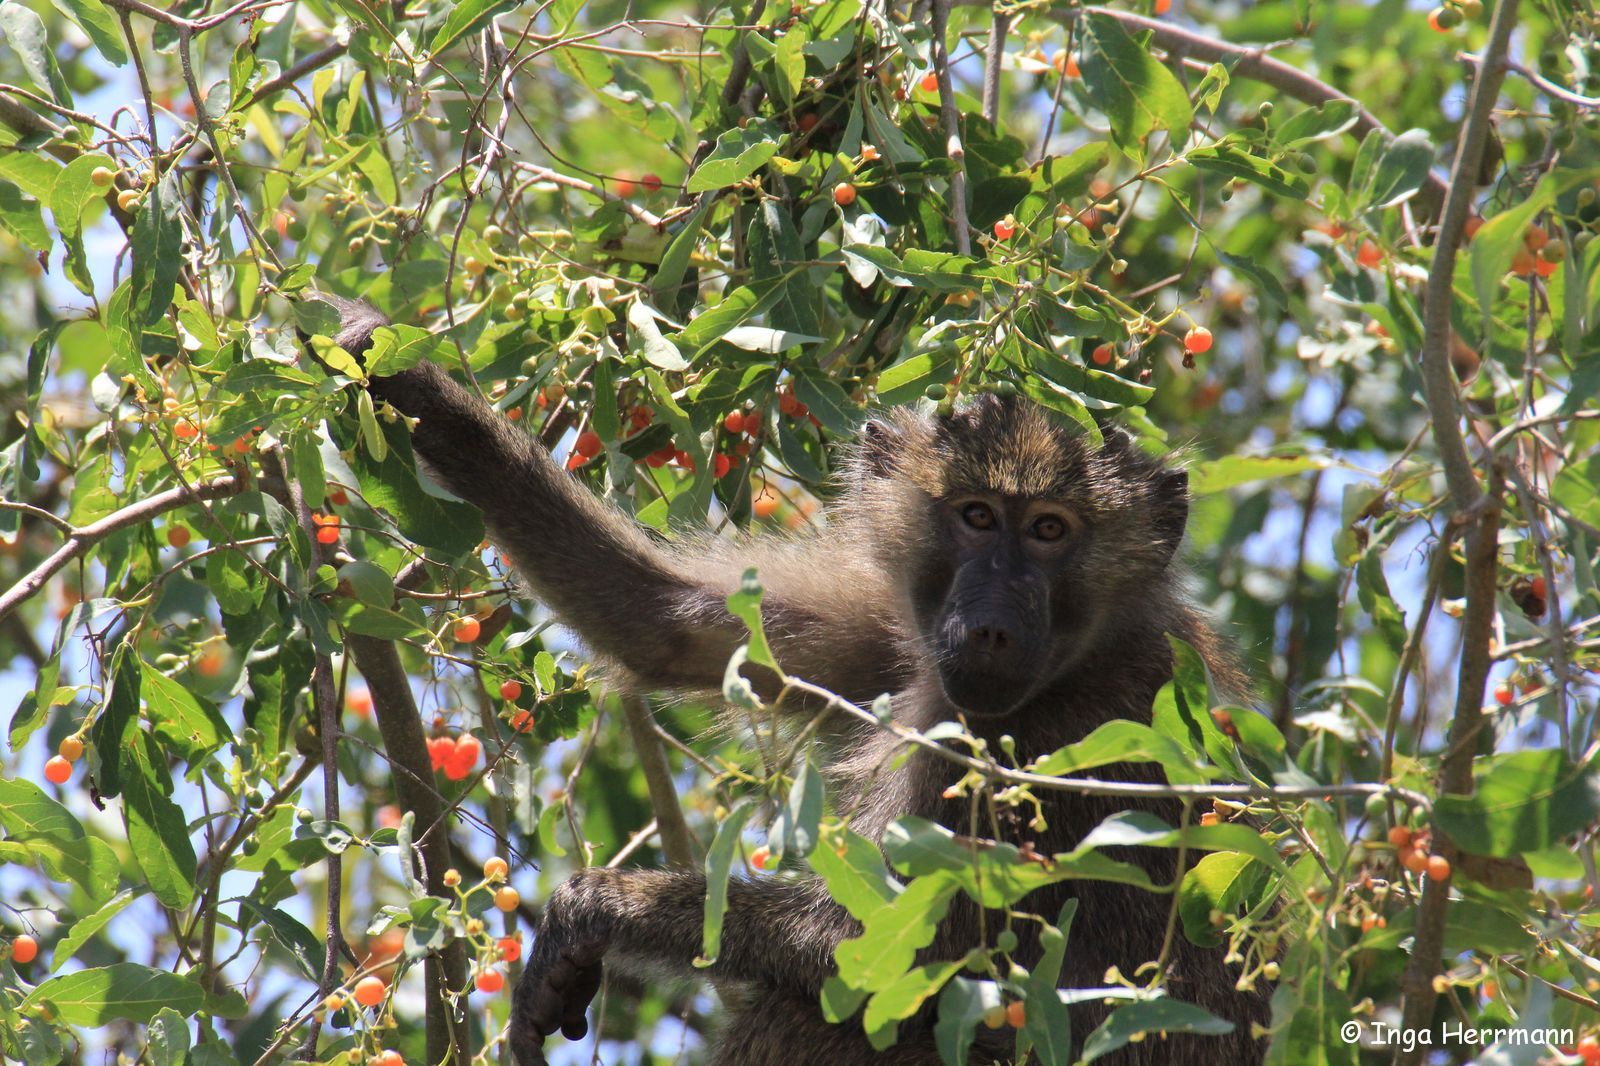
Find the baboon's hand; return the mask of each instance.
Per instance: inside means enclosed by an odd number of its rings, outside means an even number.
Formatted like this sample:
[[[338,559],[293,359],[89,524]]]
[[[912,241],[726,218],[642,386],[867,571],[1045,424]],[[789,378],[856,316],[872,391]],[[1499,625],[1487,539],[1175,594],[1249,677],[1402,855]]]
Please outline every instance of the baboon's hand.
[[[579,1039],[587,1033],[586,1009],[599,989],[610,924],[602,895],[606,871],[585,871],[572,877],[552,895],[514,999],[510,1042],[521,1066],[543,1066],[542,1041],[558,1031],[569,1039]]]
[[[569,1040],[579,1039],[587,1033],[586,1009],[598,990],[602,976],[603,943],[592,942],[544,947],[545,941],[534,951],[516,992],[510,1038],[512,1047],[521,1066],[543,1066],[542,1041],[559,1031]]]

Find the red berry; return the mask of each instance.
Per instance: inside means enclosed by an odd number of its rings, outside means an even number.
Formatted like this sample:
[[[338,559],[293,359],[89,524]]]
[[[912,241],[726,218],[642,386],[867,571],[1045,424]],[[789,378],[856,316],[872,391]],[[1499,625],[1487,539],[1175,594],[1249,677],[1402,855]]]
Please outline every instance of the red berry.
[[[1008,240],[1017,232],[1014,218],[1010,215],[994,223],[993,230],[996,239],[1002,241]]]
[[[36,939],[30,935],[21,934],[12,941],[12,959],[14,963],[25,964],[30,962],[38,956],[38,945]]]
[[[349,497],[343,488],[335,488],[327,494],[327,501],[330,505],[337,506],[346,506],[349,502]]]
[[[454,640],[460,643],[471,643],[477,640],[481,631],[481,625],[477,618],[469,616],[460,619],[455,623],[452,633]]]
[[[340,531],[337,526],[324,526],[316,530],[316,539],[319,544],[330,545],[337,543],[339,541]]]
[[[716,453],[714,460],[714,476],[719,480],[727,475],[730,471],[732,467],[732,459],[726,453]]]
[[[527,733],[533,728],[534,716],[532,712],[527,710],[520,710],[511,718],[511,726],[516,733]]]
[[[1356,258],[1359,264],[1365,267],[1374,268],[1381,264],[1384,258],[1382,250],[1372,240],[1364,240],[1359,247]]]
[[[927,72],[921,79],[919,85],[922,91],[931,93],[937,91],[939,86],[939,81],[937,75],[932,72]]]
[[[1167,14],[1171,10],[1172,0],[1155,0],[1154,7],[1154,13],[1159,16]]]
[[[1094,363],[1101,366],[1108,365],[1112,362],[1115,352],[1115,346],[1109,343],[1103,343],[1092,350],[1091,358]]]
[[[494,994],[501,990],[504,984],[504,975],[496,969],[488,969],[480,972],[475,979],[475,985],[478,991],[488,994]]]
[[[846,182],[841,182],[834,187],[833,196],[835,203],[842,207],[848,207],[857,200],[857,190],[853,184]]]
[[[1208,328],[1201,326],[1195,326],[1188,331],[1184,338],[1184,347],[1187,352],[1194,354],[1200,354],[1210,350],[1213,344],[1213,335]]]
[[[1547,585],[1544,577],[1540,575],[1532,578],[1530,584],[1530,590],[1534,596],[1541,600],[1546,598]]]
[[[723,421],[723,426],[726,431],[733,434],[738,434],[744,431],[746,424],[746,419],[743,411],[733,411],[727,415]]]
[[[358,981],[353,990],[353,997],[358,1004],[367,1007],[375,1006],[382,1002],[387,990],[385,982],[377,976],[369,975]]]
[[[456,744],[454,738],[447,736],[429,738],[427,745],[433,770],[438,771],[445,767],[456,750]]]
[[[662,182],[660,177],[653,173],[647,173],[640,178],[640,183],[646,191],[653,192],[658,191],[662,186]]]
[[[44,775],[48,781],[60,785],[70,780],[72,773],[72,764],[62,756],[58,755],[50,758],[44,766]]]
[[[509,679],[502,682],[499,688],[499,691],[502,698],[509,701],[514,701],[520,697],[523,687],[519,681],[513,679]]]
[[[674,463],[681,468],[692,471],[696,469],[696,464],[692,455],[686,451],[681,450],[677,450],[673,457]]]
[[[574,447],[576,453],[587,458],[592,458],[600,454],[604,447],[603,442],[599,435],[592,430],[586,430],[577,436]]]
[[[519,938],[509,936],[501,938],[497,941],[497,947],[502,959],[508,962],[515,962],[521,957],[522,946]]]
[[[1515,697],[1514,691],[1510,685],[1506,683],[1502,683],[1494,689],[1493,695],[1496,702],[1502,706],[1506,706],[1512,703]]]
[[[618,178],[615,183],[615,195],[620,198],[627,198],[633,196],[637,190],[637,186],[635,182],[629,179],[623,178]]]
[[[1026,1019],[1026,1011],[1024,1003],[1020,1000],[1011,1002],[1006,1008],[1006,1021],[1014,1028],[1020,1029],[1024,1026]]]
[[[346,697],[346,706],[353,713],[359,717],[368,717],[373,713],[374,703],[369,687],[359,686],[348,691]]]

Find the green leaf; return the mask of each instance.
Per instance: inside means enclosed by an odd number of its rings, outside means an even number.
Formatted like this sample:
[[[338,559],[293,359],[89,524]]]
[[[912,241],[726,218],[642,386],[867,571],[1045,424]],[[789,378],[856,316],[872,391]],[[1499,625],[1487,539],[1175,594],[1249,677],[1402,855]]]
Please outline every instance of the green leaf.
[[[946,984],[940,996],[934,1030],[935,1043],[943,1062],[967,1063],[978,1024],[989,1010],[1002,1005],[1003,999],[998,985],[992,981],[977,981],[963,977],[956,977]]]
[[[1431,171],[1435,150],[1427,132],[1414,128],[1397,136],[1386,147],[1373,172],[1358,194],[1357,204],[1365,204],[1374,209],[1383,209],[1399,205],[1414,196],[1426,182]]]
[[[379,328],[372,334],[372,346],[365,354],[366,374],[375,377],[390,376],[417,365],[425,360],[437,361],[444,344],[443,338],[423,328],[401,324],[391,324]],[[318,301],[310,301],[296,306],[323,307],[328,306]]]
[[[726,598],[728,610],[745,623],[750,633],[747,655],[750,661],[782,673],[772,653],[765,636],[760,607],[764,593],[757,569],[750,568],[742,575],[740,588]]]
[[[1219,946],[1223,938],[1209,920],[1213,911],[1230,914],[1253,884],[1263,869],[1248,856],[1230,852],[1213,852],[1202,857],[1185,875],[1179,890],[1179,907],[1185,933],[1192,943],[1205,947]]]
[[[931,943],[937,928],[960,886],[956,879],[942,872],[913,879],[896,898],[865,917],[862,935],[842,940],[835,949],[839,977],[849,986],[876,992],[888,989],[912,968],[917,952]]]
[[[1504,278],[1511,268],[1512,261],[1517,252],[1524,248],[1524,235],[1535,217],[1550,206],[1561,187],[1553,175],[1543,178],[1526,200],[1514,207],[1486,220],[1473,237],[1470,246],[1470,272],[1480,307],[1486,319],[1491,315]]]
[[[1119,719],[1103,723],[1083,740],[1064,747],[1038,761],[1033,768],[1034,772],[1051,776],[1064,776],[1101,766],[1123,762],[1155,762],[1161,764],[1170,784],[1198,783],[1216,775],[1217,771],[1201,762],[1180,744],[1143,723]]]
[[[124,807],[130,850],[157,899],[168,908],[182,911],[192,901],[196,884],[197,862],[182,809],[169,798],[172,786],[167,774],[163,753],[152,736],[141,732],[133,749],[133,765],[124,777]]]
[[[756,809],[749,800],[743,800],[732,809],[719,825],[705,861],[707,892],[704,908],[703,949],[702,955],[694,960],[694,966],[705,967],[712,965],[720,954],[723,920],[727,909],[729,882],[732,865],[745,824]]]
[[[951,977],[960,970],[963,964],[961,960],[919,966],[912,968],[872,995],[867,1004],[862,1023],[865,1030],[872,1031],[884,1025],[906,1019],[917,1013],[928,999],[940,990]]]
[[[190,1047],[190,1034],[186,1020],[169,1006],[161,1009],[149,1023],[147,1034],[146,1054],[151,1066],[184,1066]]]
[[[1181,847],[1209,851],[1237,851],[1246,853],[1278,871],[1287,872],[1287,866],[1272,844],[1253,827],[1236,823],[1227,823],[1211,826],[1189,826],[1182,829],[1173,828],[1154,815],[1140,811],[1123,811],[1108,817],[1086,836],[1070,855],[1077,855],[1094,848],[1133,846]]]
[[[1193,116],[1190,102],[1183,87],[1169,69],[1153,57],[1146,46],[1129,35],[1118,20],[1107,14],[1089,11],[1079,21],[1082,37],[1081,73],[1089,98],[1109,119],[1113,138],[1122,148],[1139,157],[1143,140],[1158,128],[1167,131],[1175,144],[1182,144]]]
[[[1276,141],[1290,147],[1296,147],[1330,138],[1346,131],[1356,124],[1360,116],[1360,107],[1354,100],[1336,99],[1319,106],[1303,109],[1270,131]]]
[[[519,5],[520,0],[463,0],[452,8],[444,23],[435,34],[428,47],[430,53],[437,55],[461,38],[474,32],[494,16],[513,9]]]
[[[10,51],[36,86],[48,93],[57,103],[71,106],[73,102],[72,94],[58,66],[50,44],[43,20],[33,10],[13,0],[5,0],[0,6],[0,30]]]
[[[656,320],[654,312],[641,300],[636,299],[629,304],[627,319],[630,330],[630,346],[641,353],[647,362],[665,371],[678,372],[689,369],[690,364],[682,355],[676,345],[664,337]]]
[[[362,494],[369,504],[392,515],[402,534],[418,544],[437,549],[449,556],[465,555],[484,539],[482,518],[477,509],[468,504],[443,500],[426,492],[418,483],[409,434],[404,425],[384,422],[381,427],[387,441],[387,454],[381,461],[364,449],[357,449],[351,464],[361,484]]]
[[[1191,1033],[1209,1035],[1224,1035],[1233,1031],[1234,1024],[1217,1017],[1199,1006],[1167,997],[1133,1003],[1115,1010],[1085,1041],[1082,1054],[1082,1062],[1095,1061],[1127,1045],[1135,1036],[1145,1033]]]
[[[149,188],[138,210],[130,237],[131,255],[130,279],[132,287],[129,309],[130,328],[138,335],[139,330],[160,321],[171,304],[183,259],[182,193],[177,170],[169,169],[157,183]]]
[[[858,921],[863,921],[902,892],[901,885],[890,876],[878,847],[865,837],[834,821],[822,827],[822,844],[808,856],[809,866],[824,880],[830,896]]]
[[[1227,456],[1195,464],[1190,471],[1190,493],[1197,497],[1260,481],[1292,476],[1306,471],[1325,468],[1329,463],[1318,456]]]
[[[756,121],[743,128],[734,127],[721,134],[709,156],[689,177],[686,185],[687,191],[693,193],[717,190],[744,181],[763,167],[778,151],[778,131],[769,121]]]
[[[825,790],[821,775],[811,760],[807,758],[795,779],[783,808],[773,826],[773,837],[782,841],[782,853],[804,857],[810,855],[816,846],[824,804]]]
[[[1197,168],[1254,183],[1277,195],[1296,200],[1305,200],[1310,194],[1310,180],[1304,175],[1290,170],[1247,151],[1239,141],[1222,141],[1215,144],[1195,148],[1188,153],[1187,158]]]
[[[0,842],[0,866],[8,863],[36,868],[53,881],[76,884],[97,905],[111,896],[117,887],[120,865],[117,856],[108,843],[98,838],[68,839],[20,833]]]
[[[961,255],[915,248],[906,250],[903,259],[887,248],[866,244],[844,246],[843,255],[862,260],[874,267],[893,285],[906,288],[916,287],[938,292],[959,292],[981,289],[985,280],[1003,274],[1006,268],[990,266]]]
[[[85,944],[91,940],[111,922],[124,908],[143,895],[143,890],[125,889],[104,902],[96,910],[74,922],[54,947],[51,959],[51,973],[56,972]]]
[[[153,670],[143,675],[142,694],[153,731],[192,765],[233,739],[230,728],[218,709],[209,701],[199,699],[177,682],[158,671]]]
[[[255,922],[260,922],[270,929],[274,940],[288,952],[296,967],[307,980],[314,982],[320,980],[325,962],[325,949],[322,941],[300,922],[277,908],[264,906],[250,898],[240,897],[228,902],[236,902],[240,905],[239,927],[246,930]]]
[[[118,646],[113,655],[111,672],[113,683],[108,702],[96,719],[90,734],[90,745],[98,760],[97,782],[101,797],[114,798],[121,794],[123,767],[130,758],[138,721],[142,667],[136,651],[125,643]]]
[[[118,1020],[146,1023],[158,1012],[169,1007],[188,1018],[206,1006],[206,998],[198,983],[187,977],[137,964],[124,962],[52,978],[35,987],[19,1005],[19,1009],[27,1010],[38,1004],[51,1003],[60,1019],[70,1025],[99,1026]]]
[[[1600,773],[1594,764],[1575,766],[1557,749],[1520,751],[1481,759],[1475,769],[1475,787],[1472,796],[1440,795],[1433,808],[1436,821],[1463,850],[1482,855],[1509,856],[1548,847],[1600,816]]]
[[[1078,900],[1069,898],[1063,905],[1053,926],[1047,927],[1042,938],[1045,943],[1041,957],[1024,982],[1026,1010],[1018,1048],[1018,1061],[1028,1061],[1023,1042],[1029,1044],[1043,1066],[1068,1066],[1072,1062],[1071,1045],[1071,1022],[1066,1008],[1057,993],[1071,926],[1078,904]]]

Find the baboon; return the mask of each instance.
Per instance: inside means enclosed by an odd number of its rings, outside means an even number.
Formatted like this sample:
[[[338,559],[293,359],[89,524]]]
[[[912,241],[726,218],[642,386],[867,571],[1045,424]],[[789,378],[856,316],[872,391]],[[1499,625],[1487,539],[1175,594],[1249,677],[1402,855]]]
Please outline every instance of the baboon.
[[[489,530],[542,601],[641,688],[720,692],[726,666],[747,632],[724,602],[752,566],[766,589],[763,613],[768,638],[783,669],[859,703],[890,692],[895,718],[923,730],[959,716],[994,747],[1009,734],[1020,759],[1051,753],[1114,718],[1149,721],[1154,696],[1171,675],[1170,632],[1219,660],[1216,640],[1181,594],[1172,560],[1187,524],[1187,474],[1140,452],[1126,433],[1111,429],[1098,449],[1024,402],[984,394],[944,417],[899,408],[868,421],[844,460],[845,486],[820,532],[795,538],[703,539],[671,544],[652,537],[561,471],[535,439],[430,363],[370,383],[371,392],[415,420],[414,446],[444,485],[482,510]],[[871,1049],[858,1023],[828,1025],[819,1009],[819,988],[834,969],[834,947],[861,929],[816,879],[733,880],[719,960],[708,971],[729,1011],[712,1056],[722,1066],[936,1064],[931,1012],[902,1024],[898,1043],[884,1054]],[[551,894],[514,1001],[509,1042],[522,1066],[543,1063],[542,1041],[557,1031],[580,1038],[605,964],[688,978],[700,949],[705,878],[699,871],[587,869]],[[925,750],[895,763],[899,741],[875,728],[844,727],[829,771],[854,828],[875,838],[899,815],[919,815],[963,832],[970,816],[968,800],[944,798],[962,771]],[[1066,987],[1098,987],[1112,965],[1128,976],[1163,953],[1172,898],[1123,885],[1084,880],[1040,888],[1019,906],[1052,919],[1071,896],[1079,902],[1062,974]],[[1171,992],[1235,1023],[1229,1035],[1150,1037],[1105,1059],[1114,1063],[1247,1066],[1263,1056],[1250,1024],[1268,1021],[1263,993],[1238,993],[1221,951],[1194,947],[1178,930],[1167,948]],[[1046,830],[1031,831],[1021,819],[1002,826],[1002,837],[1046,855],[1067,850],[1128,800],[1045,793]],[[958,960],[979,942],[979,906],[957,901],[923,958]],[[367,305],[336,300],[344,322],[338,343],[359,358],[384,318]],[[1178,873],[1172,851],[1122,849],[1160,884]],[[1009,1062],[1014,1040],[981,1027],[971,1062]],[[1079,1043],[1107,1013],[1103,1005],[1072,1007],[1074,1041]],[[1127,780],[1162,781],[1151,764],[1121,764],[1098,773]],[[1039,953],[1034,923],[1022,922],[1016,957],[1028,965]],[[1145,807],[1177,824],[1176,801],[1155,801]],[[756,691],[772,697],[775,677],[749,674]]]

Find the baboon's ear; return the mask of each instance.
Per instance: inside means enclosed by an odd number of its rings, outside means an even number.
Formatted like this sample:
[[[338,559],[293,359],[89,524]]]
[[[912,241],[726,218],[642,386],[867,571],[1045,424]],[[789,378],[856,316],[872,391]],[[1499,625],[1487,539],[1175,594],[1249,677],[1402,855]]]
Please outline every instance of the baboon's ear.
[[[1188,471],[1179,469],[1165,471],[1157,475],[1153,504],[1154,512],[1154,530],[1156,537],[1169,559],[1181,541],[1184,534],[1189,510]]]
[[[903,432],[890,422],[879,418],[871,418],[862,427],[859,433],[859,452],[862,469],[869,477],[886,478],[892,476],[897,458],[903,449],[905,442]]]

